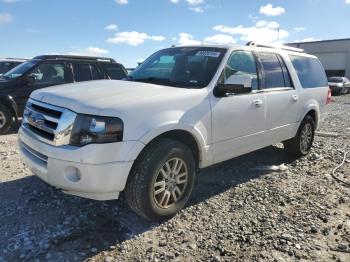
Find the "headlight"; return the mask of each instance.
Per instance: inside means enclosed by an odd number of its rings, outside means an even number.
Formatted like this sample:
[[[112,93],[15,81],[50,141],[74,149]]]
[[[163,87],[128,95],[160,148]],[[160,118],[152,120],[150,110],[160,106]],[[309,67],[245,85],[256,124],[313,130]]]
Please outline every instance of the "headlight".
[[[113,117],[108,117],[78,114],[74,123],[70,141],[70,144],[76,146],[83,146],[88,144],[99,143],[109,143],[122,141],[123,137],[123,122],[121,119]]]

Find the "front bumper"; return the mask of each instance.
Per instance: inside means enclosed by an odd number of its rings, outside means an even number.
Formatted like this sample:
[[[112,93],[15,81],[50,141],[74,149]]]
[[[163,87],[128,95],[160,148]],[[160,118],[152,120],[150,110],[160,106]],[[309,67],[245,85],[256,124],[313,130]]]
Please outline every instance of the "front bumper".
[[[69,146],[53,146],[37,140],[32,137],[30,133],[21,128],[19,132],[19,144],[21,155],[27,167],[37,176],[47,183],[61,190],[66,193],[96,200],[109,200],[118,198],[120,192],[124,190],[130,170],[136,157],[135,152],[139,152],[143,146],[141,142],[134,141],[106,144],[98,144],[85,146],[80,148]]]

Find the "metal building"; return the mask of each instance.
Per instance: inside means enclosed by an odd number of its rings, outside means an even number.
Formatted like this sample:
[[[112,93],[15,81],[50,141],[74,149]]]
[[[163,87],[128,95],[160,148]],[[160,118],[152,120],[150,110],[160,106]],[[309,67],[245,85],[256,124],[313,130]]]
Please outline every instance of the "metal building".
[[[308,42],[294,43],[290,43],[286,45],[303,49],[308,53],[315,55],[319,58],[323,65],[326,71],[327,76],[345,76],[350,79],[350,38],[343,39],[329,40]]]

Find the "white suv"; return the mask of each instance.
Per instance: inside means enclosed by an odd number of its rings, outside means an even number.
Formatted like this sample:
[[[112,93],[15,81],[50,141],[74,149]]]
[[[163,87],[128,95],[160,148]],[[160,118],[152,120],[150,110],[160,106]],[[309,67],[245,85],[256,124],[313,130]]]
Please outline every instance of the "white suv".
[[[301,157],[308,153],[313,143],[314,133],[326,104],[331,98],[324,69],[316,57],[304,53],[299,49],[284,47],[260,46],[254,43],[244,46],[188,46],[169,48],[155,53],[130,74],[126,81],[93,81],[43,89],[34,92],[27,104],[19,137],[20,149],[25,162],[32,172],[45,181],[66,193],[92,199],[103,200],[117,199],[123,190],[133,211],[150,220],[161,220],[171,217],[185,205],[190,195],[197,170],[282,141],[287,152]]]

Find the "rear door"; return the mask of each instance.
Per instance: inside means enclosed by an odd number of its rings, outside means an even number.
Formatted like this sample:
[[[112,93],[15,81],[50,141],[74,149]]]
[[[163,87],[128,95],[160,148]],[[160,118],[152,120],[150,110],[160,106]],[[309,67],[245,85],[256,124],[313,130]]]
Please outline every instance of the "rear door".
[[[299,99],[298,93],[294,87],[289,72],[283,59],[279,54],[267,52],[261,52],[259,56],[261,65],[263,70],[263,89],[266,96],[267,109],[266,114],[266,128],[267,126],[266,138],[271,141],[271,144],[277,142],[287,139],[293,136],[298,117]]]

